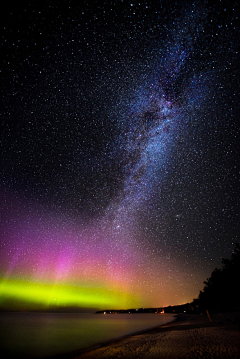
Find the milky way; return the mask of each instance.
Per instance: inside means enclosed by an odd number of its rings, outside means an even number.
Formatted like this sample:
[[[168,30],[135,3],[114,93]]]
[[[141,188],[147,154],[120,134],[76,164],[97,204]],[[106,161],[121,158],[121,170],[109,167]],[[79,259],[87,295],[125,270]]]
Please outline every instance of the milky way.
[[[41,309],[91,308],[102,309],[140,307],[157,307],[188,302],[197,297],[204,281],[215,267],[220,265],[222,258],[230,255],[238,238],[239,227],[238,194],[239,185],[238,142],[238,82],[239,70],[237,21],[240,9],[235,1],[222,4],[162,2],[157,5],[150,2],[138,3],[120,1],[106,4],[84,2],[78,6],[67,3],[34,5],[30,3],[6,11],[1,45],[3,50],[2,72],[3,127],[1,173],[1,205],[2,219],[0,263],[1,287],[1,307],[9,309]]]

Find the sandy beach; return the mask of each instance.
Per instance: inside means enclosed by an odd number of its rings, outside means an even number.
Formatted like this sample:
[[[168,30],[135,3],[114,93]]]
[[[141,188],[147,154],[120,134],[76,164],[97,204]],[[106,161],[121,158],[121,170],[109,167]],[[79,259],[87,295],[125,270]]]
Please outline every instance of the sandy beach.
[[[137,334],[103,345],[99,348],[77,355],[70,357],[73,359],[99,359],[122,358],[138,358],[179,359],[183,358],[194,359],[206,358],[217,359],[240,359],[240,313],[229,313],[227,314],[216,314],[211,316],[211,323],[207,316],[182,314],[177,316],[176,321],[160,327],[155,328],[146,332]]]

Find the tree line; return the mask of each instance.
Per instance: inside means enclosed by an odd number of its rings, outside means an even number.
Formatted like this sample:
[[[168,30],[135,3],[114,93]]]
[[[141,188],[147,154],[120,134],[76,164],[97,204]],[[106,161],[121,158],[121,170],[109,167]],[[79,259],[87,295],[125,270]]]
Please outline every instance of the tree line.
[[[193,301],[199,306],[200,310],[223,311],[231,309],[240,309],[240,244],[236,242],[236,246],[232,254],[230,259],[222,259],[223,268],[219,269],[215,269],[212,273],[210,277],[203,283],[205,284],[204,289],[200,291],[198,299]]]

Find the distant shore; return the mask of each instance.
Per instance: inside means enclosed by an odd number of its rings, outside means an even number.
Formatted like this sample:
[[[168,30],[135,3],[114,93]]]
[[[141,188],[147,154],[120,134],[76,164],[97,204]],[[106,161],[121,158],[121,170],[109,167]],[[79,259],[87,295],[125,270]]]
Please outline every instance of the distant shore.
[[[196,359],[202,358],[221,359],[240,359],[240,312],[236,313],[214,314],[209,319],[207,315],[189,314],[179,314],[174,322],[154,328],[145,332],[126,337],[104,345],[94,350],[83,353],[76,354],[68,357],[74,359],[102,359],[123,358],[127,359],[138,358],[179,359],[183,358]]]

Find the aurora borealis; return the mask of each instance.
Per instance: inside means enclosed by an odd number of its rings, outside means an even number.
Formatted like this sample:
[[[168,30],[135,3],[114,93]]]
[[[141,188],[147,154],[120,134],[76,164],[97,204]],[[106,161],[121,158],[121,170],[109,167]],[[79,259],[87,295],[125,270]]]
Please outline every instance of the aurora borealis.
[[[73,308],[100,309],[143,307],[157,307],[186,303],[197,297],[204,281],[221,262],[221,258],[229,256],[239,238],[239,33],[238,25],[239,7],[236,1],[192,2],[146,1],[132,2],[123,0],[103,3],[99,1],[82,1],[77,5],[70,1],[44,1],[37,5],[29,1],[5,9],[1,39],[2,118],[0,279],[0,308],[5,309],[22,310],[35,309],[44,310]]]

